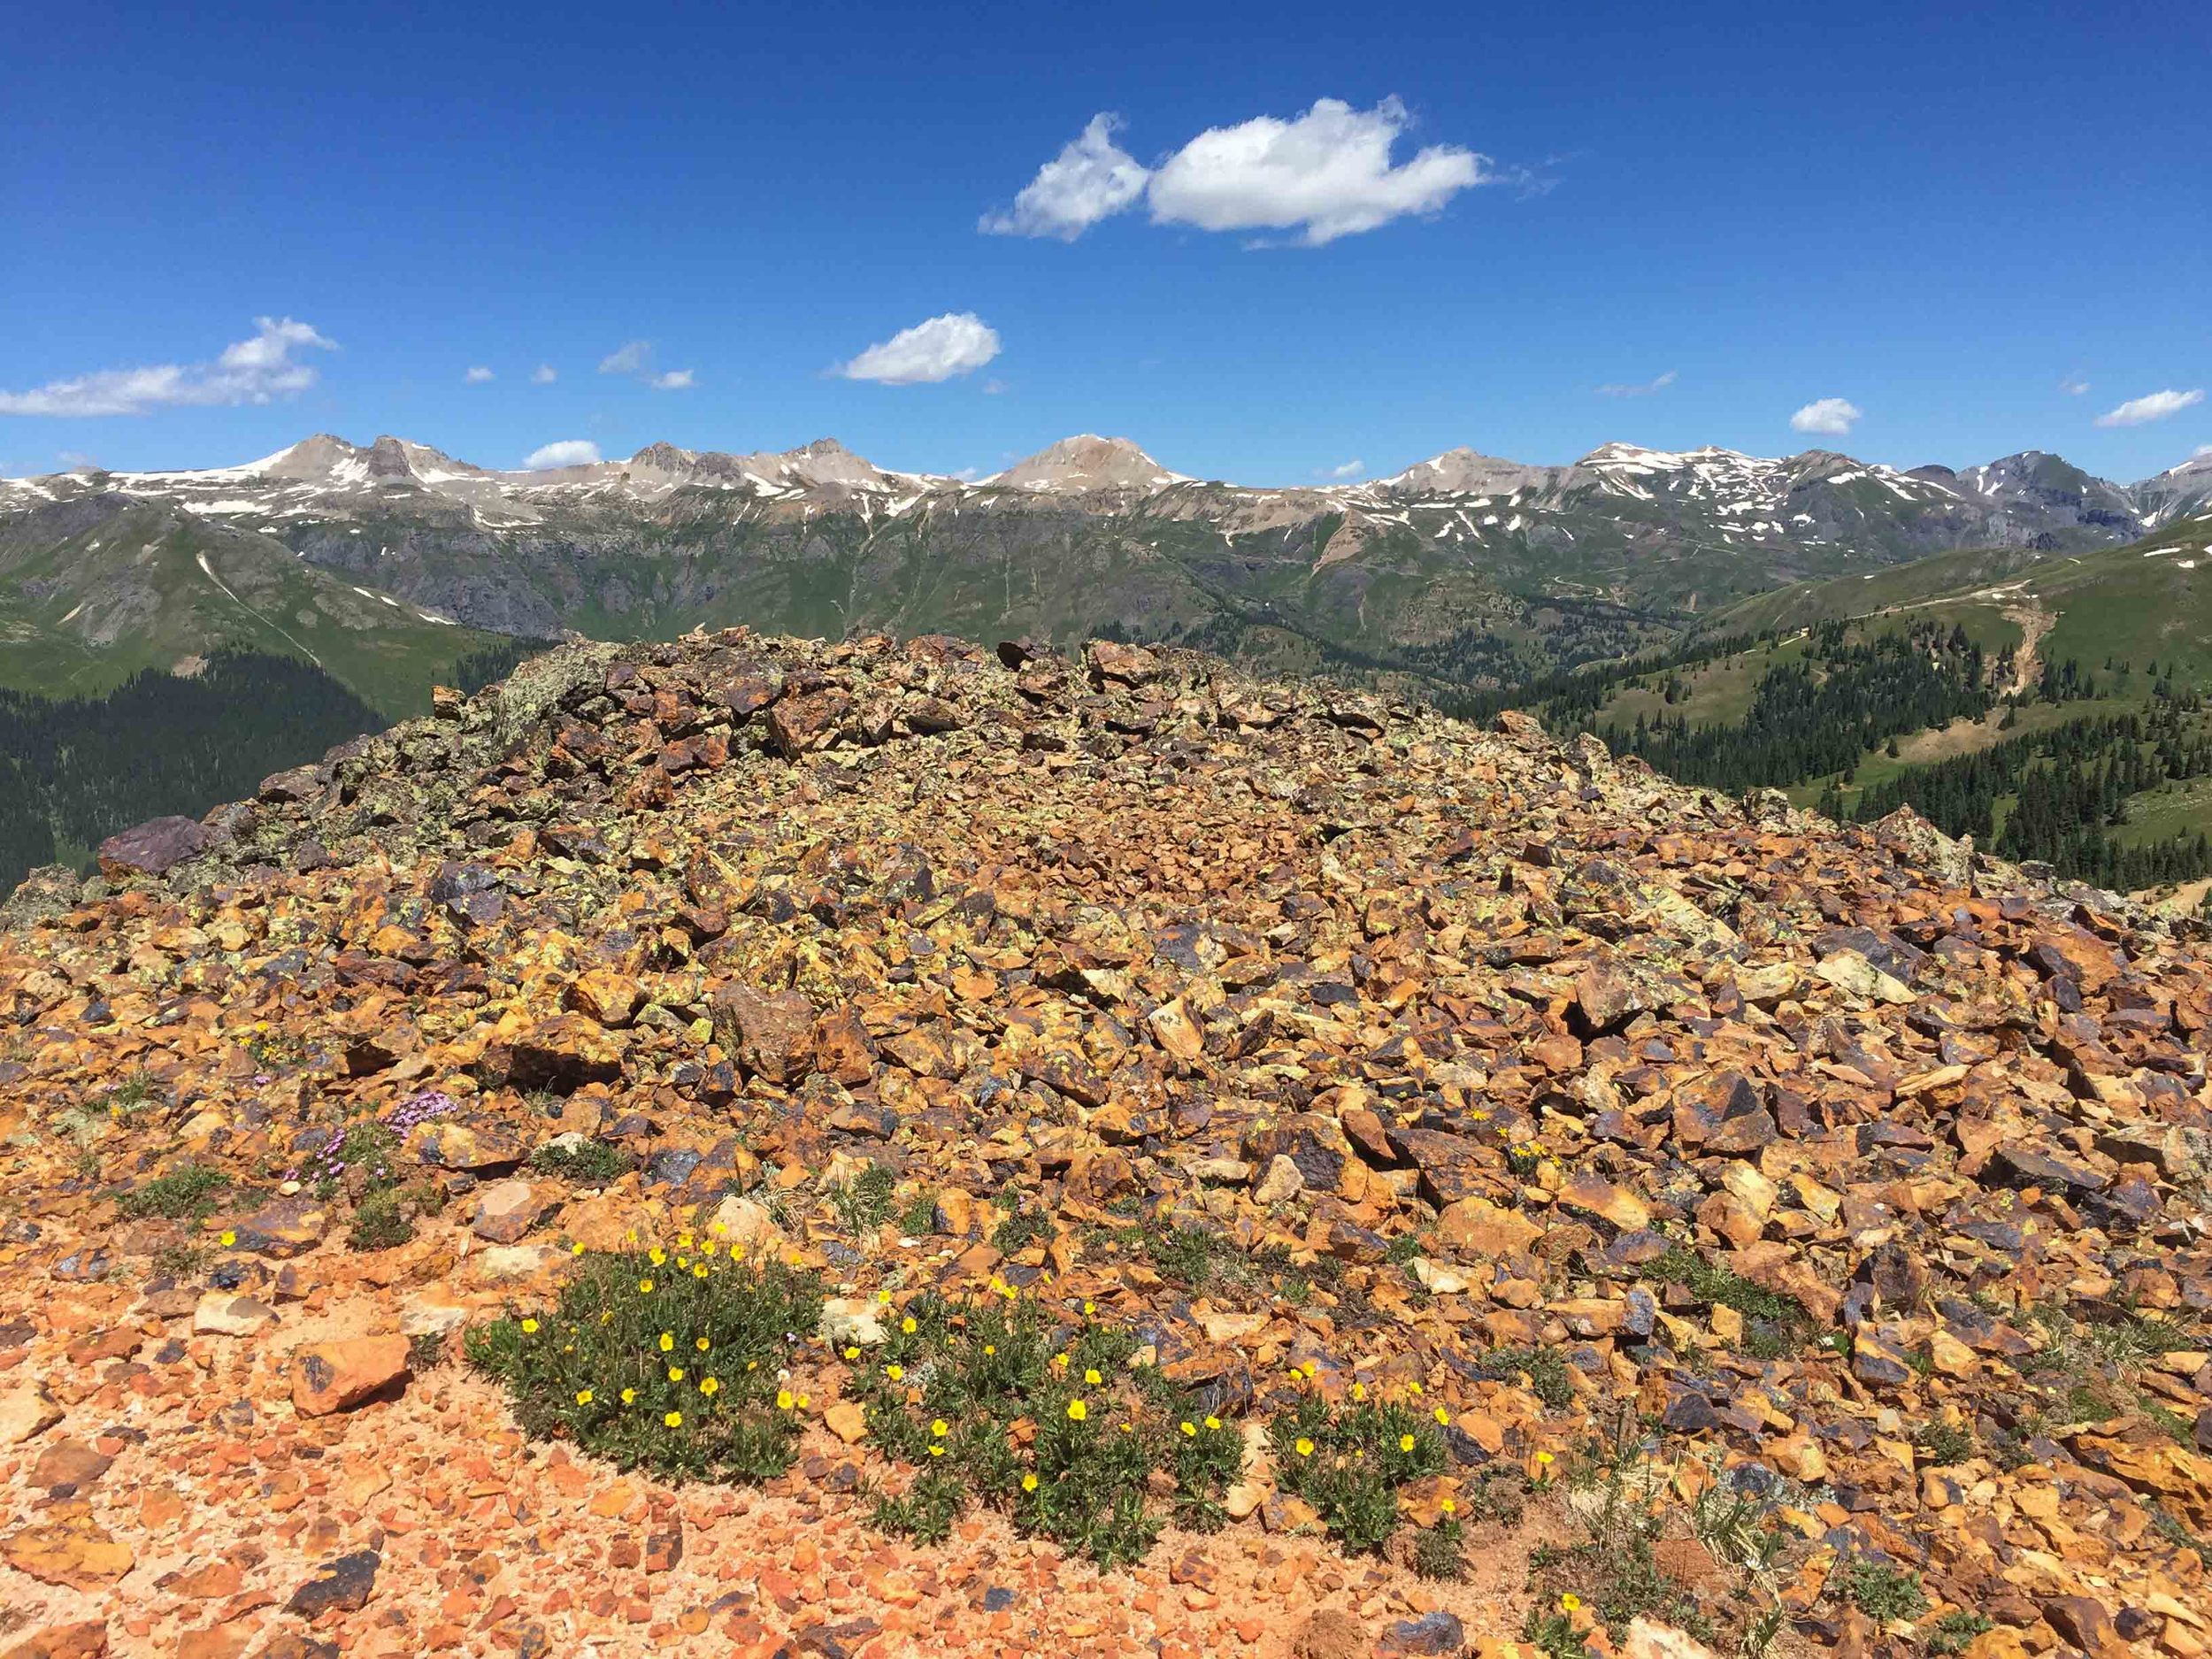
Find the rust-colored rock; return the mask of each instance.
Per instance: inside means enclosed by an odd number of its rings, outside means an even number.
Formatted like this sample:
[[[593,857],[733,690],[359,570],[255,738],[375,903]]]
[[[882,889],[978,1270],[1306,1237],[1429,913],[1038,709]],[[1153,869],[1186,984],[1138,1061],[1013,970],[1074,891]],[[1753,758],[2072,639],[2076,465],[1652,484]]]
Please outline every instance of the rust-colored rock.
[[[307,1345],[297,1350],[290,1361],[292,1405],[303,1416],[319,1417],[354,1408],[404,1381],[409,1373],[408,1339],[396,1335],[357,1338]]]

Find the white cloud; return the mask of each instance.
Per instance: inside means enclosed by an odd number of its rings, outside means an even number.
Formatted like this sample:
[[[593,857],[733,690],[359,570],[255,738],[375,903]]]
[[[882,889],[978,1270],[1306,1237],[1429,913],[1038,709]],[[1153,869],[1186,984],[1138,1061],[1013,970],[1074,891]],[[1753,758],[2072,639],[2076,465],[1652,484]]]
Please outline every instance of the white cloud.
[[[532,384],[543,385],[554,383],[557,379],[557,373],[551,365],[541,364],[533,373],[531,379]]]
[[[2212,456],[2212,443],[2208,443],[2198,447],[2193,453],[2193,459]]]
[[[494,370],[487,366],[474,365],[467,369],[465,375],[465,382],[471,385],[488,383],[495,378]]]
[[[1120,119],[1102,111],[1023,188],[1010,211],[985,214],[978,225],[986,233],[1074,240],[1093,224],[1147,200],[1153,223],[1187,225],[1211,231],[1295,230],[1309,247],[1372,229],[1402,216],[1439,212],[1458,191],[1499,178],[1487,157],[1458,146],[1433,145],[1394,165],[1391,150],[1413,122],[1403,104],[1393,96],[1364,112],[1340,100],[1325,98],[1290,120],[1267,116],[1204,131],[1150,171],[1113,141]]]
[[[1678,372],[1670,370],[1646,382],[1602,384],[1595,388],[1597,395],[1612,397],[1630,397],[1653,395],[1668,388],[1678,379]]]
[[[1824,397],[1802,406],[1790,418],[1790,426],[1801,433],[1832,435],[1847,435],[1855,423],[1863,417],[1863,411],[1844,397]]]
[[[335,349],[334,343],[309,325],[291,319],[260,317],[253,338],[229,345],[212,364],[166,365],[97,372],[21,393],[0,392],[0,413],[78,417],[143,413],[160,407],[263,404],[300,394],[315,384],[319,375],[312,365],[293,360],[293,352],[302,349]]]
[[[633,340],[602,359],[597,366],[599,373],[629,375],[652,388],[661,390],[687,389],[695,384],[695,370],[688,369],[657,372],[654,367],[654,348],[650,341]],[[534,378],[540,384],[549,383],[557,377],[550,366],[541,366]]]
[[[2090,384],[2086,380],[2077,377],[2070,377],[2060,381],[2060,390],[2069,396],[2080,396],[2085,394],[2090,388]]]
[[[2169,388],[2124,402],[2114,409],[2096,418],[2095,425],[2101,427],[2131,426],[2165,419],[2203,402],[2206,394],[2200,388],[2184,392]]]
[[[939,382],[980,368],[999,355],[1001,344],[998,334],[972,313],[945,313],[898,333],[887,341],[872,345],[837,369],[843,377],[894,385]]]
[[[1359,475],[1365,470],[1362,459],[1355,457],[1345,463],[1325,470],[1325,475],[1332,479],[1343,480]]]
[[[595,442],[581,439],[554,442],[540,447],[526,457],[524,465],[526,470],[547,470],[595,464],[603,458]]]
[[[995,377],[986,380],[979,388],[985,395],[996,396],[1001,395],[1010,389],[1009,383],[1002,379]]]
[[[1365,112],[1336,99],[1320,99],[1304,114],[1287,121],[1267,116],[1202,133],[1154,172],[1147,192],[1153,220],[1218,231],[1300,228],[1309,247],[1371,229],[1405,215],[1437,213],[1459,191],[1486,181],[1488,158],[1455,146],[1431,146],[1394,166],[1390,154],[1396,140],[1412,123],[1402,102],[1390,96]]]
[[[1149,176],[1148,169],[1115,144],[1111,134],[1121,123],[1118,115],[1102,111],[1018,195],[1010,212],[986,214],[978,225],[983,233],[1073,240],[1094,223],[1131,207],[1143,194]]]

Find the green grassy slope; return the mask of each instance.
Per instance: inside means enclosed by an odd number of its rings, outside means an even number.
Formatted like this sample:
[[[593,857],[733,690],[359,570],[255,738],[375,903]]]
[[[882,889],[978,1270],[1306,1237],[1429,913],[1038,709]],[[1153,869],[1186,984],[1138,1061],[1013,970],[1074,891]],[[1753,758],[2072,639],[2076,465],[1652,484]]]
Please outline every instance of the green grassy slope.
[[[0,684],[50,696],[91,694],[111,688],[142,668],[190,671],[197,660],[227,644],[314,662],[391,719],[426,711],[428,687],[450,674],[454,662],[498,637],[429,619],[432,613],[306,565],[278,541],[144,503],[109,498],[20,521],[0,544]]]

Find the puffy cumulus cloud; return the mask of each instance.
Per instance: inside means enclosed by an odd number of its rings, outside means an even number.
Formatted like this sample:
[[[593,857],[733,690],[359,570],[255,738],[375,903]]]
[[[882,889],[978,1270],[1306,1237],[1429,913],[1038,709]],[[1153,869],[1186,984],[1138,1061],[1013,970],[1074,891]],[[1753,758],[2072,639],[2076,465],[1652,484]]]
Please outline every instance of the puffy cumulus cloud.
[[[1144,193],[1150,172],[1115,143],[1112,134],[1122,124],[1117,115],[1101,111],[1018,194],[1010,211],[984,214],[978,226],[983,233],[1073,240],[1092,225],[1132,206]]]
[[[1340,465],[1325,470],[1322,475],[1333,480],[1346,480],[1361,475],[1365,469],[1362,459],[1356,457]]]
[[[532,383],[537,385],[546,385],[554,383],[558,378],[557,370],[549,364],[541,364],[534,372],[531,377]]]
[[[1669,370],[1647,381],[1628,383],[1607,383],[1595,388],[1597,395],[1610,397],[1630,397],[1655,395],[1673,384],[1678,377],[1676,371]]]
[[[646,383],[657,390],[688,389],[695,385],[695,377],[694,370],[685,369],[657,373],[647,377]]]
[[[1801,433],[1827,435],[1846,435],[1863,416],[1863,411],[1846,398],[1831,396],[1818,399],[1801,407],[1793,413],[1789,423],[1792,428]]]
[[[488,366],[474,365],[468,368],[465,374],[465,383],[472,385],[488,383],[495,379],[495,372]]]
[[[297,360],[295,354],[306,349],[335,349],[334,343],[308,324],[288,318],[260,317],[253,337],[230,345],[211,363],[173,364],[96,372],[21,393],[0,392],[0,413],[72,417],[140,414],[162,407],[263,404],[303,393],[318,382],[319,372],[312,364]]]
[[[844,378],[895,385],[938,382],[978,370],[1000,355],[1000,335],[972,312],[941,314],[896,334],[888,340],[871,346],[837,369]]]
[[[2131,426],[2163,419],[2203,402],[2205,394],[2201,388],[2183,391],[2167,388],[2130,400],[2096,418],[2095,425],[2101,427]]]
[[[549,442],[534,450],[525,459],[525,469],[533,471],[557,469],[598,463],[603,458],[596,444],[588,440],[576,439]]]
[[[1391,96],[1365,112],[1337,99],[1320,99],[1305,113],[1288,121],[1266,116],[1202,133],[1161,165],[1149,180],[1148,199],[1155,223],[1191,225],[1208,231],[1297,230],[1305,245],[1316,246],[1408,216],[1434,214],[1460,191],[1486,181],[1488,158],[1456,146],[1437,145],[1420,150],[1403,164],[1393,165],[1392,150],[1412,121],[1402,102]]]
[[[633,340],[602,359],[598,365],[598,373],[604,374],[639,374],[646,372],[651,362],[653,349],[650,342],[641,340]]]
[[[1187,225],[1210,231],[1296,231],[1305,245],[1318,245],[1410,215],[1433,215],[1459,191],[1498,178],[1486,157],[1455,145],[1432,145],[1395,164],[1392,151],[1413,122],[1402,102],[1393,96],[1365,111],[1325,97],[1294,118],[1261,117],[1202,132],[1150,170],[1115,142],[1119,118],[1102,112],[1022,189],[1010,211],[984,214],[978,227],[987,233],[1073,240],[1094,224],[1145,201],[1155,224]]]

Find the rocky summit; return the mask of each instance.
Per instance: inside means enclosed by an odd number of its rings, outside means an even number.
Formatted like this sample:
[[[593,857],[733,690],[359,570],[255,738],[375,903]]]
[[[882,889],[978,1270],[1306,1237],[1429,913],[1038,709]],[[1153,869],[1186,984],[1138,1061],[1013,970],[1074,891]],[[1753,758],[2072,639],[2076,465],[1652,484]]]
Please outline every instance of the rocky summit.
[[[1186,651],[867,637],[828,646],[732,632],[647,646],[567,645],[487,690],[264,782],[254,800],[115,837],[95,879],[41,872],[0,918],[0,1655],[1295,1654],[2200,1655],[2212,1647],[2212,1256],[2205,1246],[2211,982],[2202,928],[2032,879],[1901,815],[1846,831],[1782,801],[1686,789],[1510,714],[1493,731],[1369,695],[1261,681]]]

